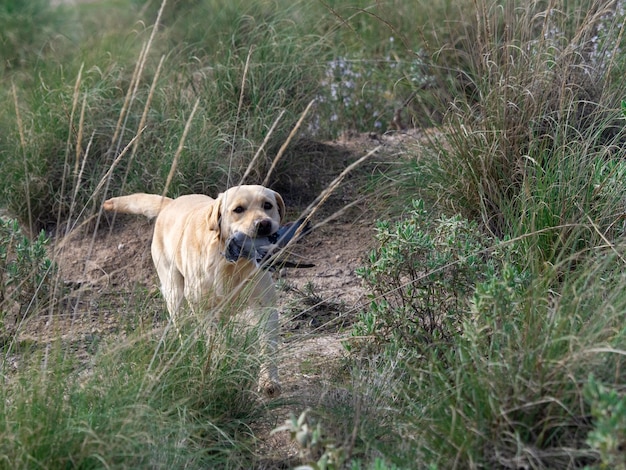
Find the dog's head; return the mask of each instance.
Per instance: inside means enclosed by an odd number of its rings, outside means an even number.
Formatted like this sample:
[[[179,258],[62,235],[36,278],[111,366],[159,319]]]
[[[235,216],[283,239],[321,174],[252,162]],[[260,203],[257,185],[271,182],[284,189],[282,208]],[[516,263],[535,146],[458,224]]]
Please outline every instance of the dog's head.
[[[285,214],[285,205],[281,196],[276,192],[260,185],[245,185],[232,187],[218,196],[214,204],[208,220],[210,229],[220,232],[220,238],[226,239],[236,232],[241,232],[251,238],[260,237],[266,237],[275,233],[279,228]]]

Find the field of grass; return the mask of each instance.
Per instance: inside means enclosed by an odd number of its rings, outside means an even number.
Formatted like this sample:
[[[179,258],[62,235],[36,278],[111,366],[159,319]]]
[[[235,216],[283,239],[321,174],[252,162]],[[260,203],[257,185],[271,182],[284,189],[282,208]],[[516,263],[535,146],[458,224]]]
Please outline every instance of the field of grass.
[[[51,7],[48,0],[0,1],[0,162],[0,213],[10,216],[0,226],[0,468],[287,468],[298,464],[317,469],[626,469],[626,321],[626,162],[625,1],[583,0],[388,0],[255,0],[104,0]],[[273,412],[285,402],[260,400],[254,388],[261,358],[256,354],[257,332],[231,321],[210,330],[195,318],[182,326],[182,339],[166,325],[160,298],[142,293],[101,308],[124,312],[124,325],[112,336],[85,335],[86,353],[54,326],[78,311],[47,247],[79,228],[88,234],[109,229],[99,207],[108,196],[138,191],[180,195],[194,192],[212,194],[238,182],[265,183],[282,192],[293,211],[305,209],[358,154],[324,155],[324,143],[352,131],[381,135],[388,131],[421,136],[391,150],[383,147],[376,162],[353,170],[341,203],[324,209],[331,213],[357,200],[380,216],[359,272],[370,302],[346,322],[345,358],[333,366],[331,387],[341,398],[325,397],[281,427]],[[300,459],[268,460],[257,449],[272,428],[291,435]],[[24,319],[41,317],[51,330],[49,342],[31,341],[19,328]],[[324,365],[307,362],[301,367],[313,370]]]

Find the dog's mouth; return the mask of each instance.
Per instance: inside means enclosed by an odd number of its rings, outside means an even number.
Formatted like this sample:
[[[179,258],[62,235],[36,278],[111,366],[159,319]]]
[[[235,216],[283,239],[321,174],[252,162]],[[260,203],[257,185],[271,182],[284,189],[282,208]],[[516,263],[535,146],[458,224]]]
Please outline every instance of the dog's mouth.
[[[226,241],[224,253],[225,258],[230,262],[236,262],[243,258],[254,262],[259,266],[267,262],[275,253],[288,245],[293,239],[297,240],[311,231],[310,223],[304,220],[299,220],[284,225],[273,231],[269,236],[259,237],[251,237],[243,232],[234,232]]]
[[[277,247],[275,245],[280,237],[280,227],[276,227],[274,223],[269,222],[266,224],[256,224],[256,233],[251,236],[248,232],[242,231],[236,231],[229,236],[225,243],[224,255],[227,261],[232,262],[236,262],[240,260],[247,260],[252,261],[259,266],[270,257],[272,253]]]
[[[268,237],[250,237],[246,232],[235,231],[226,241],[224,255],[227,261],[232,262],[236,262],[240,260],[250,260],[260,264],[269,251],[265,247],[269,244]]]
[[[274,236],[280,229],[280,225],[271,219],[259,219],[250,224],[232,225],[228,233],[229,238],[235,237],[246,237],[252,239],[262,238]]]

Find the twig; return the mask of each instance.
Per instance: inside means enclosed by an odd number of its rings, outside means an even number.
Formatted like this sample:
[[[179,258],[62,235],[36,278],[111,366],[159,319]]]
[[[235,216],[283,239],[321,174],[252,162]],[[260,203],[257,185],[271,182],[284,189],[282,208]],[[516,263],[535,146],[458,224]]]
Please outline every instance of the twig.
[[[132,146],[136,139],[138,139],[142,133],[146,128],[142,128],[124,148],[122,151],[112,163],[109,168],[105,174],[101,179],[89,198],[92,199],[97,195],[102,188],[109,180],[109,178],[112,173],[114,169],[124,156],[127,152]]]
[[[195,103],[190,115],[187,121],[173,161],[166,182],[162,195],[165,197],[167,193],[175,172],[180,156],[182,152],[187,135],[189,131],[192,120],[195,114],[199,104],[200,99],[198,98]]]
[[[227,186],[230,186],[230,181],[232,169],[233,157],[234,159],[236,137],[238,130],[238,126],[241,110],[243,106],[243,102],[245,89],[246,80],[249,68],[249,65],[253,47],[250,47],[248,53],[245,64],[243,73],[240,93],[234,128],[231,145],[231,152],[229,160],[229,165],[227,177]]]
[[[593,228],[596,232],[613,252],[617,255],[622,262],[622,263],[626,264],[626,260],[615,248],[615,247],[606,237],[600,230],[598,226],[596,225],[588,214],[585,214],[589,222]]]
[[[139,124],[138,128],[142,129],[145,125],[152,100],[153,98],[157,83],[165,57],[166,56],[162,56],[159,63],[149,91],[148,97],[146,102],[144,108]],[[124,188],[130,171],[131,165],[135,157],[138,148],[139,140],[136,140],[133,146],[124,177],[121,187]]]
[[[72,227],[70,223],[72,218],[76,203],[76,201],[81,182],[85,167],[87,158],[95,135],[95,131],[93,131],[86,148],[80,169],[80,171],[75,177],[74,192],[72,196],[67,225],[66,223],[65,236],[67,237],[73,227]],[[85,210],[87,205],[85,205],[76,220],[77,221]]]
[[[143,44],[140,52],[139,57],[132,75],[126,95],[115,127],[113,136],[111,140],[111,146],[108,152],[111,152],[114,147],[119,147],[118,141],[118,137],[121,132],[122,127],[122,122],[125,120],[126,114],[131,105],[131,99],[133,96],[133,92],[135,88],[134,84],[138,79],[141,68],[141,64],[145,62],[146,44]],[[121,142],[121,135],[120,140]]]
[[[316,223],[312,228],[312,231],[322,227],[327,224],[336,219],[342,215],[354,206],[363,202],[367,198],[361,197],[345,205],[340,209],[336,211],[332,214],[320,222]]]
[[[73,127],[74,117],[76,110],[80,93],[80,85],[82,81],[82,72],[84,68],[84,63],[81,63],[81,66],[78,72],[74,88],[71,112],[70,115],[68,135],[66,143],[66,160],[65,164],[67,169]],[[77,150],[75,159],[74,176],[77,172],[80,157],[79,153],[77,148]],[[66,171],[64,170],[63,184],[66,176]],[[80,145],[80,141],[78,137],[76,146]]]
[[[270,176],[274,170],[285,151],[290,142],[297,132],[313,104],[315,103],[315,98],[309,103],[297,122],[295,126],[292,130],[287,139],[282,145],[273,161],[271,166],[267,174],[263,183],[264,187],[268,184]]]
[[[246,170],[239,183],[239,185],[243,184],[245,180],[249,175],[262,151],[269,140],[278,123],[286,111],[283,109],[277,118],[272,125],[270,129],[266,135],[264,140],[254,156],[248,165]]]
[[[304,213],[307,214],[306,220],[310,220],[312,216],[334,191],[339,185],[345,177],[350,172],[374,154],[380,150],[381,146],[377,146],[365,155],[354,162],[343,170],[311,204],[305,209]]]
[[[341,183],[345,176],[374,154],[382,147],[378,146],[344,169],[308,207],[303,212],[305,215],[303,223],[299,226],[294,235],[284,247],[270,257],[268,263],[270,264],[279,257],[282,252],[283,252],[295,242],[306,228],[307,224],[315,213]],[[319,226],[327,223],[330,218],[326,218]]]
[[[127,126],[122,125],[122,121],[126,122],[128,117],[127,112],[130,108],[135,97],[136,93],[150,49],[157,31],[160,20],[166,4],[168,0],[162,0],[154,25],[147,43],[143,46],[131,80],[122,110],[121,110],[112,140],[112,144],[114,146],[119,134],[120,143],[123,136],[123,130]]]
[[[12,82],[12,91],[16,115],[16,118],[22,151],[23,162],[25,174],[24,182],[26,194],[26,200],[28,215],[28,224],[29,234],[33,235],[34,229],[32,215],[32,211],[30,199],[30,191],[29,174],[26,151],[26,146],[22,119],[19,110],[17,94],[14,82]]]

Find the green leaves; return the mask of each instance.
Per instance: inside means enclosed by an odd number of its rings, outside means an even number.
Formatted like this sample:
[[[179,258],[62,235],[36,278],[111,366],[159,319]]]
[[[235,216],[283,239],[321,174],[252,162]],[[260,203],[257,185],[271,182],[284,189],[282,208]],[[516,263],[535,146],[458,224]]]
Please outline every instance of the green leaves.
[[[342,468],[345,461],[345,457],[343,448],[335,445],[333,440],[325,437],[320,423],[313,424],[310,415],[310,408],[302,412],[298,418],[291,414],[290,419],[286,420],[284,425],[278,427],[272,430],[270,434],[287,431],[289,432],[292,440],[296,442],[300,449],[300,458],[307,463],[297,467],[297,470],[333,470]]]
[[[626,469],[626,396],[614,388],[608,388],[601,383],[591,374],[584,389],[584,396],[587,402],[591,403],[591,411],[594,422],[594,429],[588,434],[587,443],[600,454],[600,463],[597,468],[601,469],[622,470]]]
[[[0,315],[0,325],[9,307],[17,303],[21,314],[26,314],[30,306],[41,304],[47,301],[52,291],[54,275],[56,271],[56,265],[48,258],[47,247],[49,239],[43,231],[32,241],[23,234],[16,220],[10,220],[0,219],[0,300],[3,309]]]
[[[355,336],[373,336],[379,345],[390,344],[405,348],[419,350],[435,343],[447,342],[459,332],[464,317],[469,310],[468,300],[475,284],[483,279],[484,273],[494,270],[488,268],[491,262],[485,256],[487,238],[480,233],[476,223],[470,222],[458,216],[433,218],[428,215],[422,200],[416,200],[405,218],[395,223],[378,222],[375,236],[380,245],[370,253],[368,265],[358,269],[357,273],[371,289],[370,309],[361,315],[353,331]]]

